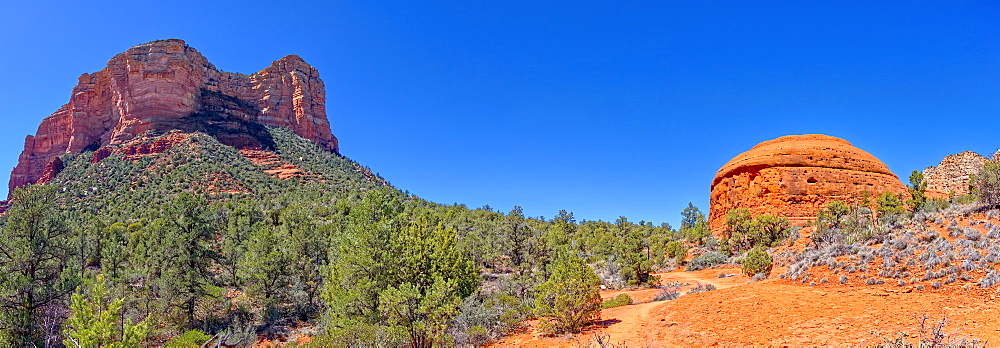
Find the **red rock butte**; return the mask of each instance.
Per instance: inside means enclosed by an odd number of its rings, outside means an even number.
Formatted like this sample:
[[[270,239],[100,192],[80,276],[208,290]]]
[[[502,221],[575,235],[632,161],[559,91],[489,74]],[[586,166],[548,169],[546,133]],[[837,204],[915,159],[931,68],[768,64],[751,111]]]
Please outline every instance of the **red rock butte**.
[[[851,204],[859,204],[866,191],[873,199],[885,191],[906,195],[907,189],[885,164],[867,152],[855,147],[845,140],[827,135],[808,134],[786,136],[763,142],[730,160],[717,173],[711,185],[710,210],[710,225],[712,230],[717,233],[725,228],[725,215],[730,209],[747,208],[753,215],[768,214],[788,218],[794,225],[803,225],[816,217],[817,212],[833,200],[841,200]]]
[[[219,138],[230,145],[251,148],[261,143],[240,132],[259,124],[286,128],[332,152],[339,152],[337,139],[332,135],[325,108],[325,88],[317,70],[293,54],[273,62],[269,67],[250,75],[219,71],[204,56],[181,40],[171,39],[150,42],[132,47],[110,59],[105,68],[97,72],[80,76],[78,84],[73,88],[69,102],[42,121],[35,135],[26,137],[24,149],[10,179],[10,189],[44,181],[52,175],[45,168],[61,168],[60,156],[127,142],[147,131],[165,132],[174,129],[181,129],[192,124],[192,115],[215,118],[205,122],[223,123],[236,130]]]

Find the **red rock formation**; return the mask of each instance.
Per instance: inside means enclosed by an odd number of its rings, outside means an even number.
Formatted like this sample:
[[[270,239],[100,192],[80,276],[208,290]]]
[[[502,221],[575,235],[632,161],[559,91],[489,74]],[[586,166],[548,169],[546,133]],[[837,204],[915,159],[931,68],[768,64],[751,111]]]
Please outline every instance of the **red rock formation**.
[[[987,158],[977,153],[970,151],[966,151],[961,153],[947,156],[935,167],[928,167],[922,171],[927,185],[926,196],[932,198],[948,198],[951,194],[955,196],[969,194],[969,181],[971,176],[979,173],[982,169]]]
[[[305,171],[293,164],[287,163],[277,154],[271,151],[250,149],[240,149],[239,152],[245,157],[251,160],[255,165],[270,168],[263,171],[266,173],[277,177],[282,180],[289,179],[295,177],[319,177]]]
[[[47,163],[43,170],[42,175],[39,179],[38,183],[44,183],[49,181],[53,179],[60,172],[64,169],[64,163],[58,156]]]
[[[178,131],[173,131],[163,136],[151,138],[138,137],[123,143],[101,147],[93,153],[91,163],[97,163],[113,154],[121,154],[125,160],[138,160],[144,156],[160,154],[186,139],[188,134]]]
[[[754,215],[767,214],[789,218],[795,224],[800,225],[815,218],[818,210],[824,208],[829,201],[837,199],[853,204],[859,203],[865,191],[874,197],[886,191],[906,195],[906,188],[892,172],[877,158],[839,138],[816,134],[786,136],[763,142],[732,159],[718,171],[711,186],[710,211],[710,226],[715,233],[724,229],[726,213],[731,209],[746,208]]]
[[[126,142],[143,132],[153,130],[161,132],[191,124],[192,114],[221,117],[230,124],[246,121],[272,126],[283,126],[333,152],[339,152],[337,139],[331,133],[325,110],[325,88],[317,70],[297,56],[290,55],[274,62],[268,67],[252,75],[246,75],[219,71],[198,52],[181,40],[172,39],[156,41],[136,46],[112,58],[104,69],[95,73],[82,75],[67,104],[42,121],[35,136],[26,136],[24,149],[12,174],[9,185],[11,189],[38,182],[46,165],[60,155]],[[235,145],[255,146],[261,142],[237,135],[228,139]]]

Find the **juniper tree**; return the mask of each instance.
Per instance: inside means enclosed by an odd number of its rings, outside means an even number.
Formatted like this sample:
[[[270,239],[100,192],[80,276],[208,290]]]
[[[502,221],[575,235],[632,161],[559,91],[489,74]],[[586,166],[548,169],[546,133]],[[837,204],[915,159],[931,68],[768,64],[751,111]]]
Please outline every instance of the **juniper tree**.
[[[479,274],[473,263],[458,250],[455,229],[447,227],[430,211],[414,211],[415,218],[405,213],[399,192],[389,189],[380,189],[368,192],[362,202],[351,210],[343,240],[339,241],[331,267],[329,277],[322,294],[329,307],[327,335],[344,344],[371,345],[407,345],[413,347],[428,347],[442,344],[443,332],[461,304],[462,299],[472,294],[478,284]]]
[[[70,270],[68,263],[74,254],[71,245],[71,233],[64,222],[62,214],[56,209],[56,192],[53,186],[33,186],[16,190],[12,194],[12,205],[6,214],[6,222],[0,229],[0,295],[0,340],[7,340],[6,346],[30,346],[42,340],[39,324],[42,308],[65,298],[78,284],[77,272]]]
[[[885,191],[876,199],[877,210],[880,214],[887,215],[897,215],[903,213],[903,203],[899,196],[891,192]]]
[[[744,275],[751,277],[758,274],[762,274],[765,276],[769,275],[773,267],[773,260],[770,254],[758,247],[753,249],[747,253],[741,263],[741,270]]]
[[[983,168],[979,174],[975,176],[974,181],[976,190],[979,195],[982,204],[989,208],[995,208],[1000,207],[1000,159],[995,158],[985,162]]]
[[[557,257],[550,265],[550,275],[548,279],[537,287],[537,296],[535,306],[536,314],[542,318],[539,328],[548,333],[555,334],[570,332],[578,332],[592,321],[600,318],[601,304],[601,298],[599,292],[600,280],[591,268],[579,257],[571,251],[564,249],[557,253]]]

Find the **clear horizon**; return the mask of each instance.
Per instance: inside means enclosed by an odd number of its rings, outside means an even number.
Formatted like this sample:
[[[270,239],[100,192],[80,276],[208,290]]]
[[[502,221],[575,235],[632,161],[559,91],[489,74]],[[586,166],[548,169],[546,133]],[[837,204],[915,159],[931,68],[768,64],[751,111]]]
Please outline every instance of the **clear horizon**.
[[[704,4],[697,2],[614,4],[595,2],[552,3],[508,2],[501,4],[392,2],[285,4],[278,10],[272,2],[177,3],[169,7],[130,2],[96,4],[24,2],[8,4],[0,22],[0,45],[7,53],[0,56],[0,100],[7,125],[0,132],[5,152],[0,155],[0,169],[7,178],[23,146],[24,135],[34,134],[41,120],[66,103],[79,74],[99,71],[112,56],[132,46],[157,39],[180,38],[201,52],[222,71],[253,73],[285,55],[297,54],[319,70],[327,88],[327,113],[344,155],[379,173],[397,187],[437,203],[489,206],[504,213],[519,204],[529,216],[553,217],[561,208],[574,213],[577,219],[613,221],[619,216],[677,226],[681,211],[690,201],[707,213],[709,186],[716,171],[733,157],[760,142],[790,134],[820,133],[842,138],[877,157],[905,182],[910,171],[936,165],[945,156],[969,150],[988,156],[1000,147],[994,132],[1000,124],[1000,5],[990,1],[970,1],[920,6],[902,2],[874,5],[866,2],[752,5],[739,2]]]

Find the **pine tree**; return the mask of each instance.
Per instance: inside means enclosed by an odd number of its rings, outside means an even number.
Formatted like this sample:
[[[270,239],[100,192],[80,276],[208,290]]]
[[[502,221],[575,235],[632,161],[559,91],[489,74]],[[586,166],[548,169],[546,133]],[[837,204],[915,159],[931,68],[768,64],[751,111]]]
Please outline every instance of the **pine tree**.
[[[64,324],[63,333],[67,338],[62,342],[68,347],[103,348],[117,348],[140,347],[150,328],[146,322],[130,323],[124,321],[121,316],[125,299],[110,299],[103,275],[98,275],[94,282],[71,296],[70,315]]]
[[[184,192],[164,208],[160,217],[149,226],[148,236],[157,240],[154,252],[148,254],[148,262],[155,265],[159,289],[164,308],[180,308],[185,327],[192,327],[196,324],[194,315],[198,301],[208,294],[206,286],[210,284],[209,268],[217,255],[211,244],[214,233],[207,201],[204,197]]]
[[[301,289],[300,294],[293,302],[299,315],[304,319],[313,313],[318,306],[318,294],[324,278],[322,268],[328,264],[328,257],[331,246],[329,237],[334,234],[333,226],[321,223],[321,219],[310,211],[309,207],[296,205],[288,209],[284,209],[280,217],[281,225],[276,228],[275,233],[286,244],[282,247],[290,257],[286,260],[279,260],[283,262],[287,261],[290,265],[289,283],[296,289]]]
[[[568,245],[575,239],[577,226],[573,215],[574,214],[565,210],[560,210],[555,218],[551,221],[545,234],[545,239],[548,244],[547,249],[554,250],[563,246]]]
[[[704,214],[695,206],[689,202],[688,206],[681,212],[682,218],[679,232],[682,237],[691,242],[700,243],[711,234]]]
[[[908,190],[912,198],[906,202],[911,206],[911,209],[915,211],[919,209],[925,204],[927,199],[925,193],[928,184],[925,180],[924,175],[919,171],[913,170],[909,178]]]
[[[656,282],[656,278],[651,276],[653,263],[649,254],[647,252],[648,244],[643,232],[643,225],[637,225],[629,221],[624,217],[619,217],[615,223],[615,241],[613,248],[616,259],[620,264],[622,268],[622,275],[629,286],[649,285]]]
[[[502,244],[498,247],[509,257],[512,267],[521,270],[523,264],[528,262],[528,245],[531,234],[530,228],[526,223],[521,206],[515,206],[504,218],[501,227],[501,238],[497,241]]]
[[[266,304],[275,305],[286,296],[278,292],[289,287],[291,274],[293,270],[292,263],[293,254],[287,248],[287,244],[291,241],[282,239],[276,233],[272,227],[259,225],[252,231],[246,243],[246,250],[240,263],[237,274],[244,280],[246,290],[250,295],[263,299]]]

